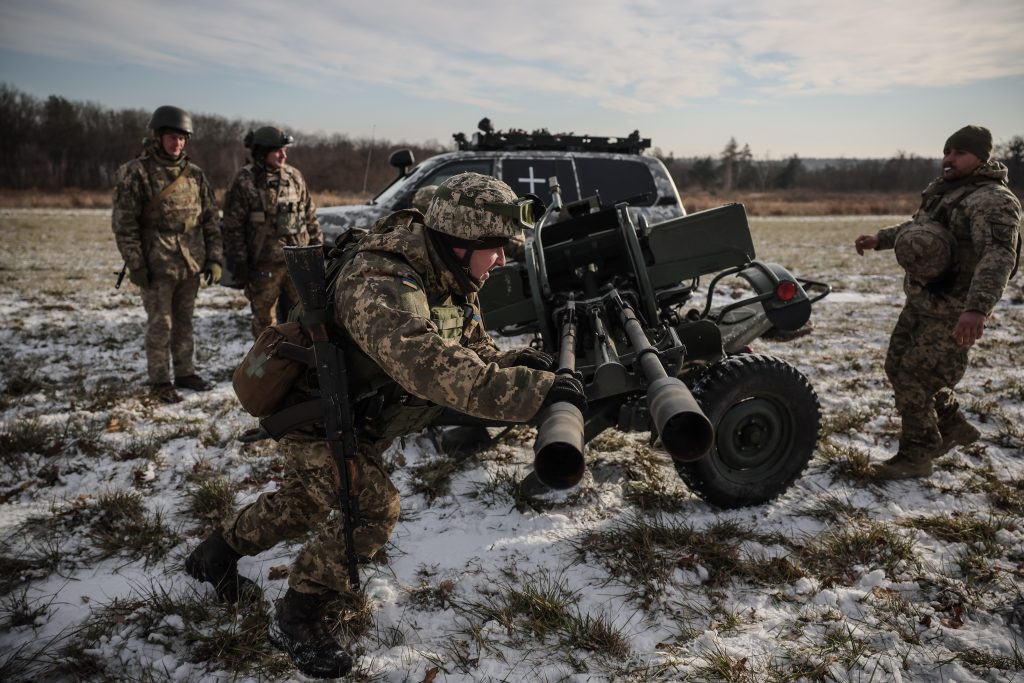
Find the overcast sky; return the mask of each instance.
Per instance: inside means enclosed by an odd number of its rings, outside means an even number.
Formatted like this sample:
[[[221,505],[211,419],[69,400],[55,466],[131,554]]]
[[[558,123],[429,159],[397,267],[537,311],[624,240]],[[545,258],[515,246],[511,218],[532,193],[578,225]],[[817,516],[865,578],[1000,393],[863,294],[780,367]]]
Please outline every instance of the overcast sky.
[[[665,152],[683,156],[718,154],[731,136],[749,144],[756,157],[887,157],[899,151],[937,157],[947,136],[966,122],[989,126],[998,142],[1024,133],[1024,0],[903,0],[830,3],[826,0],[551,0],[415,2],[411,0],[284,2],[277,0],[1,0],[0,5],[0,80],[39,97],[55,94],[108,106],[151,109],[162,104],[282,125],[294,130],[448,144],[454,131],[473,132],[479,119],[487,115],[496,126],[620,136],[637,129]]]

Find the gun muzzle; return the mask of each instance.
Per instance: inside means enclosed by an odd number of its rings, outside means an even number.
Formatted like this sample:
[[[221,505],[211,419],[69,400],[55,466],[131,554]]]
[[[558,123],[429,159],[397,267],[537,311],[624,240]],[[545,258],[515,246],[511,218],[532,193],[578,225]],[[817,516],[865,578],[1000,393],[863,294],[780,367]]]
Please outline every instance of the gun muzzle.
[[[535,458],[534,468],[539,480],[550,488],[560,490],[571,488],[579,483],[585,471],[584,448],[584,420],[581,411],[569,402],[557,402],[550,406],[540,425],[534,445]]]
[[[682,381],[674,377],[662,377],[649,384],[647,395],[647,404],[652,420],[666,450],[675,461],[686,462],[700,460],[713,446],[714,430],[709,420],[700,408],[692,394]]]

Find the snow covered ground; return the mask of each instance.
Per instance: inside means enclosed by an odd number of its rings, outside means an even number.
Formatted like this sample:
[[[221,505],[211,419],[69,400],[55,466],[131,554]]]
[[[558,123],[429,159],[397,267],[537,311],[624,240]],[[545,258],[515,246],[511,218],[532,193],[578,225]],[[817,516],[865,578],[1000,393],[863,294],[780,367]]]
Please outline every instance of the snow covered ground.
[[[603,434],[587,451],[590,470],[578,489],[529,502],[517,495],[514,483],[530,471],[532,430],[519,429],[484,454],[456,462],[440,454],[427,434],[397,441],[387,455],[403,497],[403,516],[385,555],[361,569],[366,593],[341,624],[357,657],[355,681],[600,681],[604,680],[781,681],[1024,681],[1024,372],[1024,275],[1013,280],[975,353],[960,396],[984,440],[941,459],[931,479],[877,486],[865,476],[867,462],[894,454],[898,430],[882,365],[887,338],[903,299],[892,253],[857,257],[851,246],[855,236],[895,221],[876,218],[753,219],[758,256],[833,285],[834,293],[814,308],[812,332],[790,341],[761,341],[755,348],[798,366],[817,390],[825,418],[815,459],[789,492],[769,504],[736,511],[716,511],[682,486],[665,457],[648,448],[646,435]],[[180,570],[183,558],[209,529],[225,496],[239,505],[272,488],[281,464],[270,442],[242,445],[234,437],[255,423],[235,403],[229,376],[250,344],[248,306],[239,292],[219,287],[201,289],[196,316],[197,365],[217,387],[172,406],[155,405],[144,394],[143,312],[134,286],[112,287],[118,261],[105,212],[0,212],[0,448],[0,679],[8,681],[297,681],[287,661],[262,642],[271,603],[286,589],[286,567],[296,548],[284,545],[240,563],[240,572],[262,583],[268,603],[236,609],[223,606]]]

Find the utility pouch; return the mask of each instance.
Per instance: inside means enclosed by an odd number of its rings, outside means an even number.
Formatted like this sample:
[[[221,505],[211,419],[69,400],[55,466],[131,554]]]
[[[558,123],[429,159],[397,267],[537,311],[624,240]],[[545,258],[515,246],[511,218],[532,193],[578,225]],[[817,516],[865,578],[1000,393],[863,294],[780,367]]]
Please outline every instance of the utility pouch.
[[[445,339],[459,339],[462,334],[464,323],[464,310],[459,306],[439,306],[431,308],[430,320],[437,325],[440,336]]]
[[[305,355],[311,353],[311,341],[298,322],[288,322],[269,327],[264,330],[233,373],[232,385],[241,405],[247,412],[256,417],[267,417],[276,411],[299,378],[310,366],[304,359]]]

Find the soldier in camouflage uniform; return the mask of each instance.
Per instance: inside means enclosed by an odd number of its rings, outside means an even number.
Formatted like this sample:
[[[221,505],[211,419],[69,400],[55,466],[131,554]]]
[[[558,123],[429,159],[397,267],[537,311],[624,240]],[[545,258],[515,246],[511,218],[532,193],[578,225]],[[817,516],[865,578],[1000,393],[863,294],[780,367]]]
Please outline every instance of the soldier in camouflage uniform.
[[[417,432],[432,422],[445,407],[478,417],[513,422],[531,421],[546,404],[568,400],[584,411],[586,402],[582,384],[575,377],[550,373],[553,358],[538,350],[499,351],[483,327],[476,297],[492,269],[504,263],[503,247],[529,222],[530,207],[499,179],[467,172],[450,178],[439,186],[424,215],[414,210],[402,210],[378,221],[333,282],[335,337],[345,350],[354,400],[358,443],[357,492],[360,514],[354,534],[357,555],[372,558],[388,540],[400,514],[399,495],[381,460],[381,455],[397,436]],[[283,440],[286,469],[282,486],[237,512],[190,555],[185,567],[194,577],[214,583],[221,597],[232,601],[250,582],[237,574],[237,558],[264,551],[283,540],[300,538],[322,523],[291,566],[288,591],[279,604],[269,634],[272,643],[286,651],[304,674],[326,677],[345,674],[353,662],[323,623],[324,606],[333,598],[348,591],[342,518],[327,516],[337,506],[339,479],[326,443],[295,432]]]
[[[287,274],[282,247],[322,244],[323,238],[313,202],[300,171],[286,163],[286,148],[294,139],[278,128],[267,126],[246,134],[245,145],[251,152],[251,162],[238,171],[226,194],[222,224],[226,256],[235,282],[243,285],[253,313],[252,330],[255,338],[267,327],[277,323],[276,310],[282,291],[290,303],[298,302],[297,294]]]
[[[181,400],[174,387],[205,391],[210,385],[197,375],[193,363],[193,314],[201,272],[209,285],[221,278],[222,247],[214,195],[202,171],[183,152],[192,131],[191,118],[183,109],[164,105],[154,111],[149,125],[154,137],[145,141],[142,155],[118,168],[113,201],[112,226],[118,248],[129,270],[129,280],[140,287],[148,319],[145,340],[149,381],[152,393],[163,402],[176,402]],[[174,385],[170,382],[169,363],[173,363]]]
[[[981,337],[985,323],[999,299],[1019,258],[1021,205],[1007,185],[1007,168],[1001,163],[990,159],[992,139],[988,129],[966,125],[945,142],[942,175],[923,190],[921,206],[911,220],[856,239],[856,251],[895,249],[898,260],[907,272],[903,283],[907,299],[890,339],[885,369],[894,391],[896,407],[902,421],[898,454],[873,468],[878,479],[898,479],[929,476],[933,471],[932,461],[958,445],[969,445],[981,436],[960,409],[953,389],[966,372],[969,348]]]

